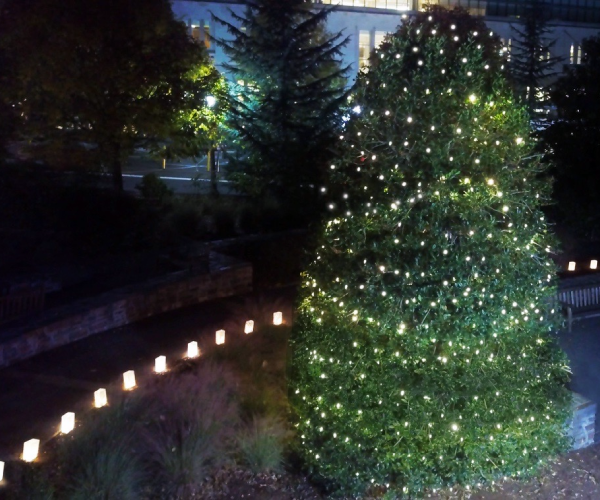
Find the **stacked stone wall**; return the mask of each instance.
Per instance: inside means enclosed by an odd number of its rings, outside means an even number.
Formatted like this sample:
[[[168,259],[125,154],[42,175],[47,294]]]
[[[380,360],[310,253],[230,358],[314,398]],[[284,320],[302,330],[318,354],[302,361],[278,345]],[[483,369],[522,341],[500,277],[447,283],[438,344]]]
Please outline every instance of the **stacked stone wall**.
[[[67,306],[48,311],[39,319],[16,328],[6,330],[0,333],[0,367],[4,367],[46,351],[98,333],[136,322],[155,315],[210,300],[247,293],[252,290],[252,268],[251,264],[220,254],[211,253],[208,273],[195,274],[185,271],[174,273],[142,283],[111,291],[89,300],[83,300]]]

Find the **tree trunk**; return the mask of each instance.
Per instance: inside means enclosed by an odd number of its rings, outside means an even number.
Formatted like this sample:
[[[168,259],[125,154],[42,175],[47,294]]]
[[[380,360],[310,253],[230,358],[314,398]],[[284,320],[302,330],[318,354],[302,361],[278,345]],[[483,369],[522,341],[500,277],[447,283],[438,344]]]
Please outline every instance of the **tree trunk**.
[[[217,179],[216,165],[215,156],[215,150],[212,146],[208,151],[207,158],[207,167],[210,173],[210,177],[211,193],[212,196],[219,196],[218,186]]]
[[[111,172],[114,190],[119,193],[123,192],[122,162],[121,158],[120,149],[120,145],[116,144],[113,149],[113,154],[111,164]]]

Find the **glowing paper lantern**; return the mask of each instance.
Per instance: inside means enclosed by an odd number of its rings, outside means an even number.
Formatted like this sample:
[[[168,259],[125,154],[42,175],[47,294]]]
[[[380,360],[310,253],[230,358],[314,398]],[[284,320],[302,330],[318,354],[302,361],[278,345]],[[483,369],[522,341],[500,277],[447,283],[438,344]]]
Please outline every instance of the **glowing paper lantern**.
[[[102,388],[101,388],[94,392],[95,406],[97,408],[103,407],[103,406],[107,405],[107,396],[106,389]]]
[[[199,352],[198,343],[195,341],[188,343],[187,357],[190,358],[195,358],[199,356]]]
[[[0,461],[0,481],[1,483],[3,479],[4,469],[5,463],[2,461]]]
[[[247,334],[252,333],[254,328],[254,321],[252,320],[247,320],[245,324],[244,333]]]
[[[590,268],[595,270],[596,268],[597,270],[598,262],[597,260],[596,260],[591,260],[590,267]]]
[[[283,322],[282,312],[275,312],[273,315],[273,324],[276,325],[281,325]]]
[[[35,460],[38,456],[40,440],[38,439],[32,439],[24,443],[22,459],[27,462],[31,462]]]
[[[575,271],[576,265],[576,263],[572,261],[571,260],[568,264],[568,271]]]
[[[216,333],[216,344],[219,345],[224,344],[225,342],[225,330],[218,330]]]
[[[166,372],[166,356],[160,356],[155,359],[155,369],[154,369],[156,373],[162,373]]]
[[[68,412],[62,416],[61,423],[61,427],[60,429],[63,434],[67,434],[73,430],[75,425],[75,414],[72,412]]]
[[[129,371],[123,373],[124,387],[125,390],[131,390],[136,387],[135,375],[133,370],[129,370]]]

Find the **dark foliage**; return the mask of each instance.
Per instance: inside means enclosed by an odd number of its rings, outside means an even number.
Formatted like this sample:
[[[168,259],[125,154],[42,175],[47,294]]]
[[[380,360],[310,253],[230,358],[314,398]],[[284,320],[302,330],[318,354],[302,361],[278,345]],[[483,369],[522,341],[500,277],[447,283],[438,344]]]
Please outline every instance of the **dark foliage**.
[[[216,20],[227,29],[234,39],[222,39],[218,41],[232,61],[224,66],[237,84],[232,89],[231,111],[229,124],[236,136],[238,152],[230,161],[234,179],[239,189],[259,200],[271,198],[295,208],[299,213],[314,214],[318,189],[342,120],[340,109],[345,102],[347,93],[345,77],[348,69],[340,66],[340,51],[347,41],[341,34],[329,35],[324,30],[324,23],[332,10],[313,6],[301,0],[249,0],[244,2],[247,11],[241,16],[231,13],[233,20],[241,29],[223,19]]]
[[[543,138],[548,151],[556,166],[554,172],[556,179],[554,191],[557,204],[554,210],[558,219],[576,236],[587,239],[598,239],[600,223],[600,144],[598,139],[600,135],[600,38],[593,37],[583,41],[582,46],[584,53],[582,64],[569,68],[568,73],[558,80],[551,94],[552,101],[557,106],[558,120],[546,130]]]
[[[514,34],[510,57],[511,76],[515,84],[517,94],[521,97],[526,104],[531,118],[537,127],[543,127],[546,123],[546,111],[543,107],[549,104],[548,87],[552,78],[557,75],[556,66],[562,61],[562,57],[551,56],[556,41],[548,36],[551,30],[548,26],[548,9],[541,0],[525,0],[522,7],[521,22],[511,26]]]
[[[200,126],[192,111],[204,107],[204,99],[219,79],[204,49],[189,37],[183,24],[175,20],[168,0],[88,0],[7,0],[0,9],[0,60],[3,64],[0,80],[0,100],[20,118],[16,126],[21,140],[27,143],[30,152],[50,163],[69,168],[100,168],[112,173],[115,189],[122,190],[121,165],[136,146],[164,151],[165,141],[176,142],[188,153],[198,141],[196,132]]]

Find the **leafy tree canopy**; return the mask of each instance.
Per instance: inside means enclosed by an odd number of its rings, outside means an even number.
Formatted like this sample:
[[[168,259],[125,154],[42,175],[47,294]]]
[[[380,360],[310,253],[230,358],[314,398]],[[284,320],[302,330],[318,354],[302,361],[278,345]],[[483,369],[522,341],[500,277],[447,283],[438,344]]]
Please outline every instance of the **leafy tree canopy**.
[[[63,165],[81,164],[106,168],[112,173],[115,189],[122,189],[121,163],[137,146],[169,154],[179,151],[188,155],[202,148],[207,124],[214,119],[214,111],[204,112],[206,95],[219,91],[223,83],[204,50],[189,37],[183,24],[174,20],[169,0],[7,0],[0,13],[0,30],[3,34],[0,50],[6,69],[0,77],[3,98],[22,117],[18,126],[21,137],[35,147],[35,154]]]
[[[355,113],[344,132],[344,143],[327,182],[330,212],[317,236],[316,250],[303,278],[299,311],[292,335],[290,398],[296,417],[299,450],[313,472],[346,492],[362,494],[370,489],[411,497],[426,489],[461,483],[468,485],[498,477],[530,474],[544,459],[567,446],[564,429],[568,406],[565,357],[556,341],[556,315],[552,308],[554,265],[548,256],[555,244],[539,206],[548,201],[550,186],[540,175],[545,169],[533,155],[528,113],[515,100],[504,75],[499,43],[482,22],[462,12],[435,8],[410,18],[383,43],[370,70],[359,77],[353,104]]]

